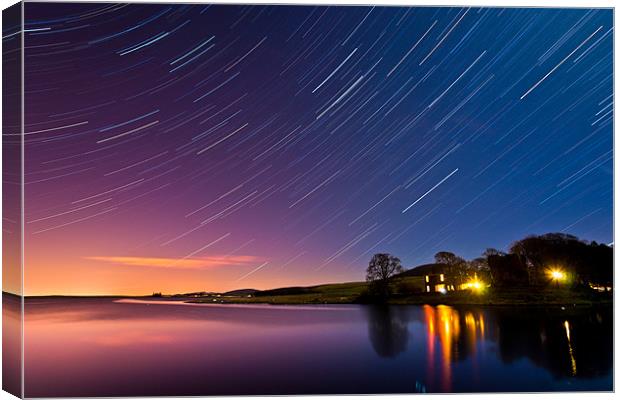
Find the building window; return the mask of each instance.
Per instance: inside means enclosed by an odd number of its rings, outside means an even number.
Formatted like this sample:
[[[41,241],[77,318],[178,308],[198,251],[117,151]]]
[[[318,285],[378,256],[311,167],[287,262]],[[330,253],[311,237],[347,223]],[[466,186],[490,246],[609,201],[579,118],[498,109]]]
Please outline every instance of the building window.
[[[429,276],[427,274],[425,277],[425,280],[428,284],[429,280]]]
[[[444,280],[444,274],[440,274],[440,281],[443,282]]]
[[[429,292],[430,292],[430,286],[427,285],[426,287],[426,291]]]

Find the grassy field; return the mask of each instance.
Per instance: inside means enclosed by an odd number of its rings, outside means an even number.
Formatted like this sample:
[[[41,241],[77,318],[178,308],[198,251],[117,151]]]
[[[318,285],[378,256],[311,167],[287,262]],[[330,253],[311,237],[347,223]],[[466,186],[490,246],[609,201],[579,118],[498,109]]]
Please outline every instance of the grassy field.
[[[420,294],[395,296],[388,302],[396,304],[416,304],[481,305],[504,306],[543,306],[547,305],[570,306],[587,306],[606,303],[611,304],[613,300],[612,293],[598,293],[589,291],[549,288],[523,288],[493,289],[489,288],[482,292],[467,290],[452,292],[445,294]]]
[[[307,287],[294,287],[269,290],[258,292],[250,297],[246,296],[210,296],[193,300],[193,302],[211,302],[234,303],[258,303],[281,304],[331,304],[356,303],[363,292],[367,289],[368,285],[364,282],[350,282],[352,283],[330,284]]]
[[[585,306],[612,302],[612,293],[597,293],[587,290],[571,290],[564,288],[518,288],[496,289],[488,288],[481,292],[467,290],[445,293],[422,293],[424,283],[421,277],[407,277],[394,284],[394,293],[387,301],[392,304],[411,304],[484,305],[511,306],[566,305]],[[256,292],[251,296],[208,296],[190,300],[193,302],[216,303],[255,303],[278,304],[339,304],[373,302],[363,294],[369,289],[365,282],[351,282],[349,283],[320,285],[309,287],[296,287],[276,289]]]

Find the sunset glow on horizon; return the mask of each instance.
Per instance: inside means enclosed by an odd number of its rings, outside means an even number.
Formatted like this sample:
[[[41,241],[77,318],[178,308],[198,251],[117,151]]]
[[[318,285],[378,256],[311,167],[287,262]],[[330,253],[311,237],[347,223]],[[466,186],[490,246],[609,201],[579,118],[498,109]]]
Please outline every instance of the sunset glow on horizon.
[[[364,272],[373,253],[388,252],[400,258],[405,269],[431,262],[436,251],[448,250],[472,260],[488,248],[505,249],[526,235],[561,231],[604,244],[612,241],[613,184],[612,10],[488,8],[274,6],[80,3],[25,3],[24,295],[142,295],[271,288],[364,280]],[[18,220],[5,220],[5,236],[19,235]],[[19,293],[19,278],[12,275],[3,289]]]

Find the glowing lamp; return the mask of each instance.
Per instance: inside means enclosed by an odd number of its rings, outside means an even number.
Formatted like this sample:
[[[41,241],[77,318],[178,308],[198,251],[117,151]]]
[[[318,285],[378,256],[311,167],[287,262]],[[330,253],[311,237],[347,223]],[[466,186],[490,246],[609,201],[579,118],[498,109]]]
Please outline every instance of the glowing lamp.
[[[565,274],[561,271],[557,270],[553,270],[552,269],[551,274],[552,279],[557,280],[562,280],[565,278]]]

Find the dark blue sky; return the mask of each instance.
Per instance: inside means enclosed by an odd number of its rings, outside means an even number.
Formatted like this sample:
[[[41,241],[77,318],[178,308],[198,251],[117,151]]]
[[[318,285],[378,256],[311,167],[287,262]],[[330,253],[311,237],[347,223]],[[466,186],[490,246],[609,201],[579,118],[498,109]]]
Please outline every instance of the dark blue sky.
[[[449,250],[471,259],[489,247],[503,249],[528,234],[563,232],[606,243],[612,242],[612,78],[612,11],[580,9],[451,8],[153,5],[26,3],[26,197],[27,241],[44,252],[44,243],[57,239],[59,250],[79,241],[80,254],[69,265],[90,261],[89,268],[148,257],[173,260],[172,266],[210,257],[248,256],[249,267],[218,275],[207,267],[199,279],[218,281],[217,287],[260,286],[360,278],[373,252],[390,252],[400,257],[406,267],[429,262],[436,251]]]

